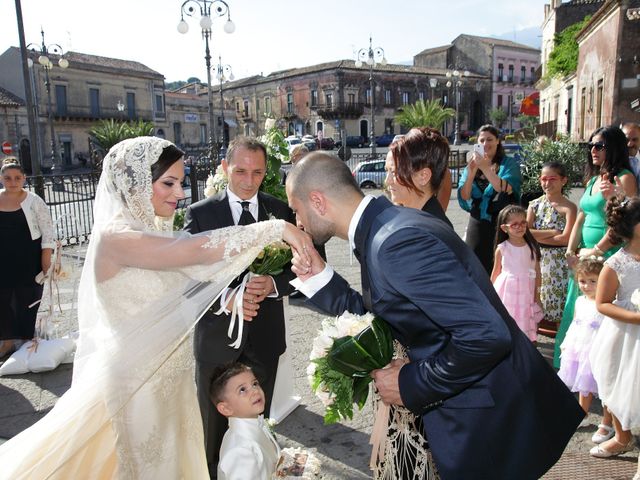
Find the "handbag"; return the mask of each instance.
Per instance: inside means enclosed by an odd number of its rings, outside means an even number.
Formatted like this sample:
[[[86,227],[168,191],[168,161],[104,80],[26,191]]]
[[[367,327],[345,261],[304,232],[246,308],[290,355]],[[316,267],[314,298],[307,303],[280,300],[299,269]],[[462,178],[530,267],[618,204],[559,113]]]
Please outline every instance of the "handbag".
[[[501,210],[507,206],[518,203],[516,196],[513,192],[508,192],[509,185],[504,179],[500,179],[501,192],[494,191],[494,192],[487,206],[487,213],[491,215],[494,220]]]

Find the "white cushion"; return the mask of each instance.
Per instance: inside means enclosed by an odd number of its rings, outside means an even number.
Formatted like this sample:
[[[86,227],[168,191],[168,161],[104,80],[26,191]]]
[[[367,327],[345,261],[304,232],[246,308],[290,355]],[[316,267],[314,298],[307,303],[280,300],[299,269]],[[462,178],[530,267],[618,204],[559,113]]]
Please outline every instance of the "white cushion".
[[[61,339],[42,340],[38,340],[37,350],[34,352],[28,349],[33,345],[33,341],[29,341],[22,345],[20,349],[13,354],[0,368],[0,375],[21,374],[31,371],[36,373],[55,369],[61,363],[68,361],[72,356],[75,349],[75,340],[68,338],[59,338]]]

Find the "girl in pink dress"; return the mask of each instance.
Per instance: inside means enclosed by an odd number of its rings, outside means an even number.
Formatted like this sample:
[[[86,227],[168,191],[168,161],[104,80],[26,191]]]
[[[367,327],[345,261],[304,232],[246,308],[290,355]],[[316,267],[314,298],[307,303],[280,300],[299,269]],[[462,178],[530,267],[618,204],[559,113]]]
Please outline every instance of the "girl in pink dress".
[[[491,279],[498,294],[508,311],[520,328],[528,337],[531,341],[536,342],[537,325],[543,316],[539,295],[541,278],[539,261],[540,257],[540,250],[538,244],[528,229],[526,218],[526,210],[517,205],[509,205],[500,211],[497,220],[498,227],[496,232],[494,267],[491,275]]]

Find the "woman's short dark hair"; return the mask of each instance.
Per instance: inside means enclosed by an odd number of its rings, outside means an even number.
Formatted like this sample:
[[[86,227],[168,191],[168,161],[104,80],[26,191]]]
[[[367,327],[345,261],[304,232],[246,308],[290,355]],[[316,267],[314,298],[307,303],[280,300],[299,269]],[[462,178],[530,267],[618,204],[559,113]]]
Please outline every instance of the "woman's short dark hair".
[[[564,178],[568,177],[568,174],[566,166],[562,163],[557,161],[550,161],[548,162],[547,162],[542,165],[542,169],[547,168],[554,170],[558,175]]]
[[[184,152],[172,144],[163,149],[162,153],[156,162],[151,165],[152,178],[152,182],[156,181],[177,161],[184,156]]]
[[[478,129],[477,134],[478,138],[482,132],[488,132],[494,136],[495,136],[498,142],[495,156],[492,160],[492,164],[500,164],[505,156],[505,152],[503,144],[501,139],[500,132],[496,127],[490,124],[485,124]]]
[[[404,137],[391,144],[390,148],[395,165],[396,179],[399,184],[416,192],[420,191],[411,178],[414,173],[424,168],[429,168],[432,173],[430,183],[433,192],[438,190],[448,166],[449,146],[447,139],[437,130],[429,127],[412,128]]]
[[[209,390],[209,397],[214,405],[224,401],[224,393],[226,386],[230,379],[243,372],[250,372],[253,370],[246,365],[239,362],[231,362],[220,366],[215,369],[212,376],[212,379]]]
[[[12,169],[16,169],[20,171],[24,176],[25,172],[22,166],[15,157],[6,157],[2,163],[2,167],[0,167],[0,174],[4,174],[7,170]]]
[[[602,166],[597,166],[593,164],[590,148],[587,152],[587,159],[584,180],[585,185],[590,181],[593,176],[600,175],[601,171],[607,172],[610,182],[614,182],[614,177],[619,175],[620,171],[624,169],[631,170],[630,166],[626,136],[620,128],[612,125],[596,129],[589,138],[590,143],[596,135],[601,135],[604,143],[606,155],[605,161]]]
[[[614,195],[607,203],[606,209],[607,217],[607,223],[611,228],[608,234],[609,238],[614,244],[618,244],[622,242],[632,240],[635,227],[640,221],[640,197],[634,197],[621,200]]]

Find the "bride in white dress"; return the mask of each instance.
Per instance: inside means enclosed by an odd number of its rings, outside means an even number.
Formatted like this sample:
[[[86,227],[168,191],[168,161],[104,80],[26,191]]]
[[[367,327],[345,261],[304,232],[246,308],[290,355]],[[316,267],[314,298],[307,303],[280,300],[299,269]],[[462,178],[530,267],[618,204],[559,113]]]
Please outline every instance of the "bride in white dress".
[[[0,479],[68,479],[72,478],[121,479],[208,479],[201,419],[196,394],[190,336],[195,323],[229,282],[247,268],[264,246],[283,239],[300,252],[310,241],[306,234],[281,220],[257,223],[246,227],[231,227],[197,235],[172,231],[172,218],[177,200],[184,195],[180,185],[184,168],[180,151],[168,141],[153,137],[141,137],[123,141],[112,148],[105,159],[94,205],[94,225],[81,279],[78,306],[80,334],[72,385],[47,416],[0,447]]]

